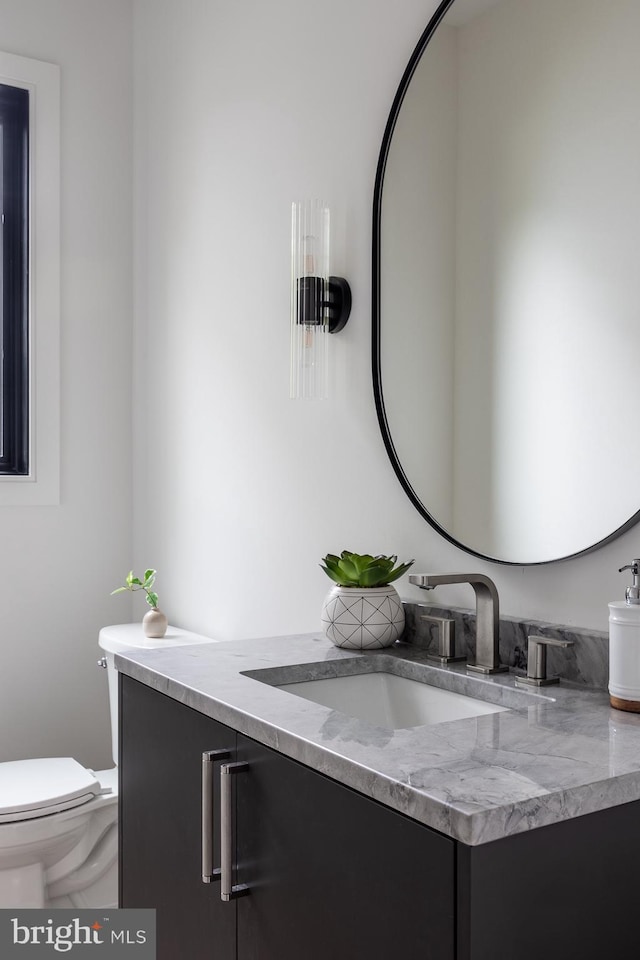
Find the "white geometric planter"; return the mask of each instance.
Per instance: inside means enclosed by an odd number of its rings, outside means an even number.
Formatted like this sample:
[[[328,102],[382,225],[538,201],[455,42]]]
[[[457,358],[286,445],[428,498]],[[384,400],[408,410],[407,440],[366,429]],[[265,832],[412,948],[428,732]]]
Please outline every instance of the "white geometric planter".
[[[405,622],[404,612],[400,598],[393,585],[369,588],[347,587],[335,585],[324,600],[321,615],[322,630],[331,642],[338,647],[363,650],[387,647],[394,643],[403,633]]]

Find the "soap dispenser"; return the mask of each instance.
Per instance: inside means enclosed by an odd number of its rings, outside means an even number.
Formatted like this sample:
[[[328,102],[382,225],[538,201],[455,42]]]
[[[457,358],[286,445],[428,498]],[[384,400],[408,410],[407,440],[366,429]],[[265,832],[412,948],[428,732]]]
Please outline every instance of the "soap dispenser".
[[[634,582],[626,588],[626,600],[616,601],[609,604],[609,690],[611,706],[617,709],[634,712],[640,712],[640,559],[635,559],[631,563],[620,568],[619,572],[630,569]]]

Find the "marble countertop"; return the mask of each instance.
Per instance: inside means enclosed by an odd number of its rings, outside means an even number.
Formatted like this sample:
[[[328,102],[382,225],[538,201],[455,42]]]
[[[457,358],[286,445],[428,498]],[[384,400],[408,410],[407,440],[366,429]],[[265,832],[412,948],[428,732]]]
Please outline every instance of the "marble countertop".
[[[319,634],[122,651],[115,657],[118,670],[278,751],[457,840],[473,846],[640,798],[640,716],[611,709],[606,691],[565,683],[552,687],[522,688],[511,673],[487,677],[467,677],[464,664],[442,667],[427,665],[424,652],[400,643],[387,650],[363,653],[338,649]],[[459,690],[510,708],[500,713],[426,726],[390,730],[314,703],[268,684],[281,680],[308,679],[387,669],[449,689]],[[261,681],[245,674],[265,670]]]

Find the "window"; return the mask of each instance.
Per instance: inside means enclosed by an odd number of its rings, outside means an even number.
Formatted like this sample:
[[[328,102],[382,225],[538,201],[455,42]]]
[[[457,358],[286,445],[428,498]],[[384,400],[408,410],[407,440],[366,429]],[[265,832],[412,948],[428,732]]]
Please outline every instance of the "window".
[[[0,83],[0,180],[2,185],[0,219],[0,289],[2,308],[2,321],[0,325],[0,474],[26,476],[29,472],[29,290],[28,278],[29,258],[29,95],[28,90]]]
[[[0,52],[0,180],[2,187],[0,258],[0,301],[3,305],[0,326],[0,506],[59,504],[60,470],[60,71],[57,65]]]

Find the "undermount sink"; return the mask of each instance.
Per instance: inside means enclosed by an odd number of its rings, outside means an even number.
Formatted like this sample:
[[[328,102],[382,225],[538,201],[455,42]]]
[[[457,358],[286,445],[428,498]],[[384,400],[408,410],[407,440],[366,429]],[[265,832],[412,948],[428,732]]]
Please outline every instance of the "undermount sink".
[[[376,672],[291,683],[273,684],[280,689],[303,698],[388,729],[401,729],[475,717],[504,711],[508,708],[386,672]]]
[[[553,703],[553,697],[517,689],[513,678],[504,673],[498,678],[471,677],[462,671],[445,669],[390,654],[377,653],[367,655],[308,663],[290,664],[245,671],[243,675],[284,692],[388,729],[394,730],[442,723]]]

